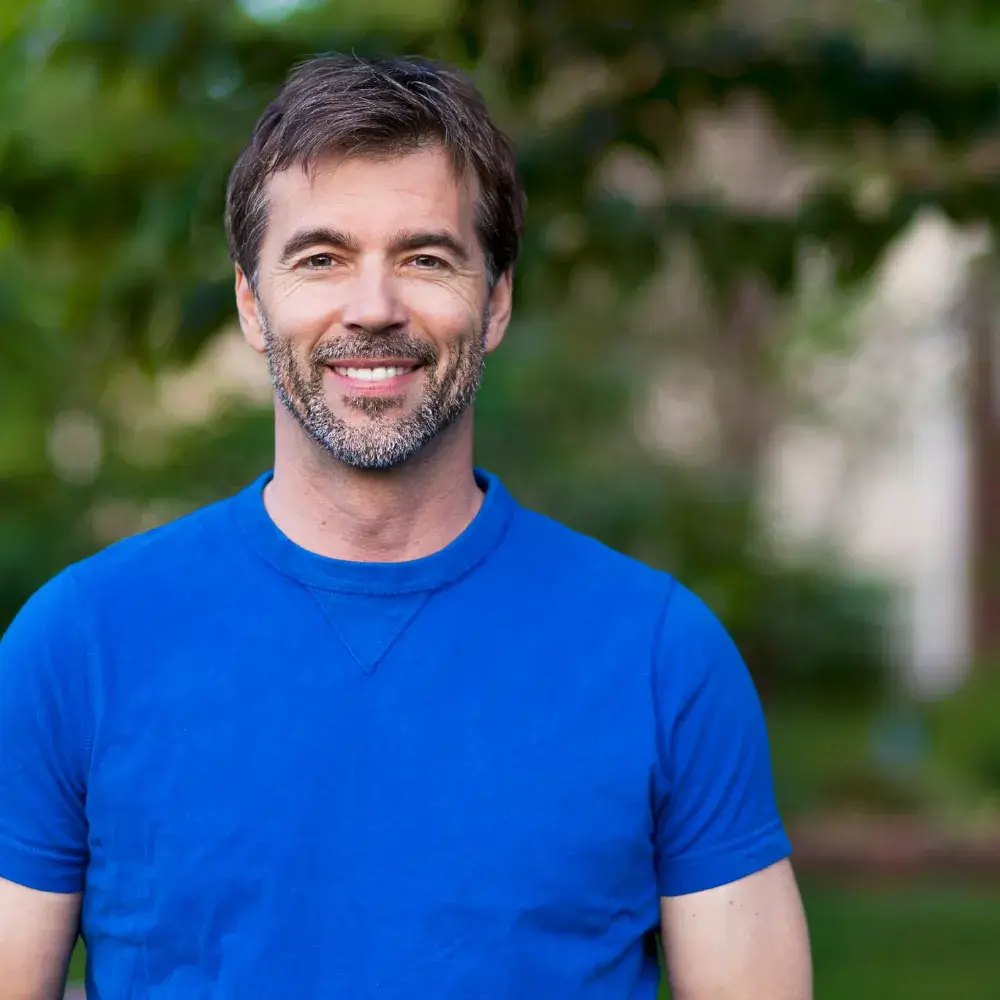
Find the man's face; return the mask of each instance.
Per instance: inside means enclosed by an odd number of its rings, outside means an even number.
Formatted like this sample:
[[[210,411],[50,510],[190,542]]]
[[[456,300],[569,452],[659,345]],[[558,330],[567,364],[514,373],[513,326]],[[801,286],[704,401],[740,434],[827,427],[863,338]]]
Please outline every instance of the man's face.
[[[338,460],[361,469],[391,468],[409,459],[468,409],[478,388],[486,353],[500,342],[511,305],[509,276],[490,291],[484,255],[475,233],[476,184],[458,178],[444,149],[430,148],[387,159],[363,157],[319,161],[309,173],[297,167],[275,175],[270,186],[268,227],[261,248],[256,297],[242,272],[238,274],[237,297],[244,331],[253,346],[266,353],[276,395],[307,433]]]

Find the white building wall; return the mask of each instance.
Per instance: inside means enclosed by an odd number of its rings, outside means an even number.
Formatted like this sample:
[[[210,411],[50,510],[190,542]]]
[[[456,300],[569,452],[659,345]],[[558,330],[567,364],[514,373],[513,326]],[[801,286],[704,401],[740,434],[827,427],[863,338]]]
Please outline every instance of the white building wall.
[[[930,697],[950,689],[964,678],[969,658],[969,436],[966,424],[964,338],[956,325],[955,310],[969,260],[986,247],[983,233],[958,231],[933,213],[917,219],[887,256],[859,324],[857,349],[850,357],[824,361],[816,374],[818,384],[838,387],[825,398],[830,419],[822,425],[791,421],[775,438],[769,464],[766,501],[781,542],[792,549],[804,543],[827,543],[857,567],[891,578],[900,586],[903,600],[895,634],[910,685],[916,693]]]

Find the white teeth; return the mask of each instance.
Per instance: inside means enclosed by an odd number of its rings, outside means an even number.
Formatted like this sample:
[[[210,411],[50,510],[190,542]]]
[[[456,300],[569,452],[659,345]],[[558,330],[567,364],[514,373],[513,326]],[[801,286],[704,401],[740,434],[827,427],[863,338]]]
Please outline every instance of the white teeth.
[[[334,370],[339,374],[348,378],[369,381],[383,380],[405,374],[413,370],[413,367],[393,366],[384,366],[371,368],[340,367],[335,365]]]

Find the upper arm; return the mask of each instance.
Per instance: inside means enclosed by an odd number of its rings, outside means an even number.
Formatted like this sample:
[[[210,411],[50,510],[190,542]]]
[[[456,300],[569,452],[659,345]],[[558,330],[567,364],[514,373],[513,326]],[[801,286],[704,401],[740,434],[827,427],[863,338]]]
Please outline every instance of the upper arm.
[[[761,704],[747,667],[725,629],[706,605],[686,588],[676,584],[667,607],[655,663],[654,685],[658,756],[654,787],[654,831],[658,888],[661,896],[683,895],[723,885],[760,870],[789,855],[791,850],[775,800],[768,739]]]
[[[0,878],[41,892],[73,894],[82,891],[88,856],[88,835],[85,807],[90,735],[90,700],[86,650],[80,638],[79,621],[82,611],[65,573],[39,590],[25,605],[0,640]]]
[[[29,600],[0,640],[0,1000],[54,1000],[62,996],[68,960],[77,934],[87,853],[87,831],[84,808],[87,761],[88,688],[83,645],[76,636],[80,608],[64,574],[47,584]]]
[[[662,936],[673,1000],[812,1000],[812,972],[806,920],[790,863],[785,860],[734,882],[700,892],[661,899]]]
[[[77,935],[81,898],[80,893],[58,893],[33,890],[0,877],[0,1000],[57,1000],[63,996],[68,961]]]
[[[801,1000],[810,994],[801,973],[809,964],[800,899],[787,857],[792,852],[775,801],[768,740],[762,707],[747,667],[726,631],[706,605],[685,588],[676,586],[666,613],[657,658],[654,689],[657,711],[658,764],[654,792],[654,828],[656,871],[662,911],[664,944],[677,997]],[[767,983],[757,994],[747,988],[760,977]]]

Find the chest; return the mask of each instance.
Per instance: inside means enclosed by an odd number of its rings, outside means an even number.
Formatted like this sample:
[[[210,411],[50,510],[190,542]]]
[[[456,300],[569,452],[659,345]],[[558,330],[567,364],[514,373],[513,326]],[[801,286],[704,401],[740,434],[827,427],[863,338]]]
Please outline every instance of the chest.
[[[653,864],[649,788],[654,736],[642,669],[629,670],[622,648],[538,627],[499,628],[485,616],[459,627],[429,606],[371,672],[363,671],[322,616],[304,612],[298,628],[281,628],[263,621],[215,627],[210,647],[180,634],[158,646],[128,672],[118,663],[98,732],[88,793],[93,900],[156,922],[195,915],[203,927],[249,920],[255,912],[295,921],[318,905],[330,920],[339,905],[343,921],[461,922],[472,911],[501,922],[534,912],[542,921],[566,912],[597,927],[625,901],[651,895]]]

